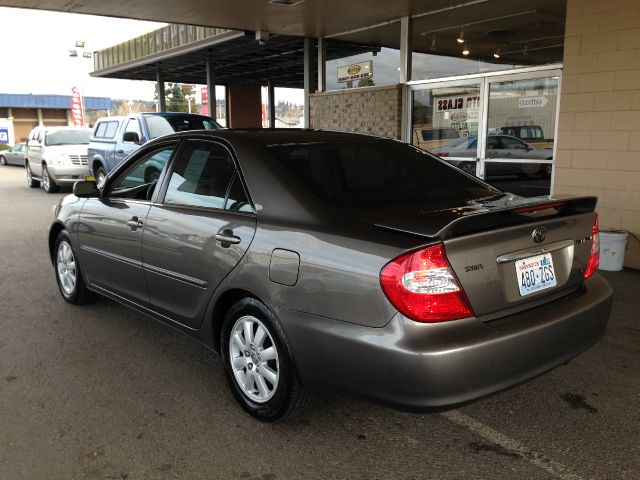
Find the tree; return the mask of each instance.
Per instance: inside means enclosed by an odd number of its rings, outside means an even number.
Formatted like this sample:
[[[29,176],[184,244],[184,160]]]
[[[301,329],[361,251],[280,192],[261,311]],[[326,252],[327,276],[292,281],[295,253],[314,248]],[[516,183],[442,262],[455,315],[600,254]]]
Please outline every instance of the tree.
[[[199,110],[197,106],[193,100],[195,96],[195,86],[190,84],[172,83],[167,83],[165,86],[165,100],[167,111],[176,112],[189,112],[189,102],[191,102],[191,111],[195,113]],[[156,83],[155,90],[155,94],[154,98],[158,101],[158,88]]]

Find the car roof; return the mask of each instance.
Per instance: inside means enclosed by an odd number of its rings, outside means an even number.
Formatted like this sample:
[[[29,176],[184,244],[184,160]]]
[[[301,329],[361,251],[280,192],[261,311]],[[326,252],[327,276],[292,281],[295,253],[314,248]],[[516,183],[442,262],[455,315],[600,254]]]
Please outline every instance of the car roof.
[[[255,129],[237,129],[185,131],[161,137],[163,140],[172,137],[177,138],[190,137],[214,137],[226,139],[230,141],[248,139],[266,146],[311,144],[316,143],[344,143],[367,142],[387,142],[395,140],[362,133],[312,129],[278,128],[257,128]]]

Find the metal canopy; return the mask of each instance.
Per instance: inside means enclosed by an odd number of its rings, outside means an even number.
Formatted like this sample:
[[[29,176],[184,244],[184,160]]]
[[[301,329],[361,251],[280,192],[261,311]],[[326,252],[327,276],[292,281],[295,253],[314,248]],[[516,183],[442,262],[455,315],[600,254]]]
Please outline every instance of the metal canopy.
[[[277,87],[303,88],[304,72],[304,38],[295,36],[273,35],[262,46],[256,41],[254,32],[228,31],[221,35],[210,37],[211,43],[196,49],[190,44],[155,54],[116,64],[93,72],[92,76],[100,77],[155,81],[158,69],[163,72],[165,82],[207,84],[206,63],[208,57],[213,62],[216,85],[249,84],[267,85],[269,80]],[[331,42],[327,48],[327,59],[334,59],[366,52],[379,51],[380,47],[342,42]]]

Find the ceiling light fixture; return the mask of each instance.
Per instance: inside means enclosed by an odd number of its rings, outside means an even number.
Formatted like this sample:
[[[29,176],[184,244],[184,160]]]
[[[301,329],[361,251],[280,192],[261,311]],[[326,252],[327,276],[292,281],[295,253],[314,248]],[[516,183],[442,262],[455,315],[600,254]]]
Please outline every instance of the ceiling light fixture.
[[[500,50],[500,46],[493,54],[493,56],[495,59],[499,59],[501,57]]]
[[[463,44],[465,43],[464,36],[464,27],[461,27],[460,33],[457,39],[456,40],[459,44]]]
[[[467,56],[470,54],[470,50],[468,48],[466,43],[465,43],[462,51],[462,55]]]

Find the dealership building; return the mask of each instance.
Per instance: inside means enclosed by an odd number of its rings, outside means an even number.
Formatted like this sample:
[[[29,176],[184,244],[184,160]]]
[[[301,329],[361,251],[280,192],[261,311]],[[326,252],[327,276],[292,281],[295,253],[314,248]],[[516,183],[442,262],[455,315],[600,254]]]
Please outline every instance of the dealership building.
[[[250,0],[240,5],[232,0],[222,0],[205,9],[199,0],[159,4],[151,0],[124,1],[117,5],[93,0],[73,4],[52,0],[3,0],[2,5],[119,16],[173,23],[169,26],[96,53],[94,76],[154,80],[162,87],[167,82],[206,84],[211,94],[216,84],[226,86],[227,120],[229,127],[257,127],[261,125],[261,88],[267,86],[270,106],[277,102],[277,86],[305,89],[305,124],[310,127],[370,133],[403,140],[437,154],[505,190],[527,196],[550,194],[598,195],[601,227],[630,231],[627,265],[640,268],[636,236],[640,236],[640,3],[636,0],[442,0],[390,1]],[[210,105],[215,105],[215,95],[209,95]],[[275,125],[273,107],[268,116]]]
[[[72,97],[63,95],[45,95],[0,93],[0,143],[12,144],[26,141],[29,133],[34,127],[43,125],[52,126],[70,126],[74,124],[71,111]],[[108,112],[111,108],[111,99],[103,97],[83,97],[85,111],[103,110]]]

